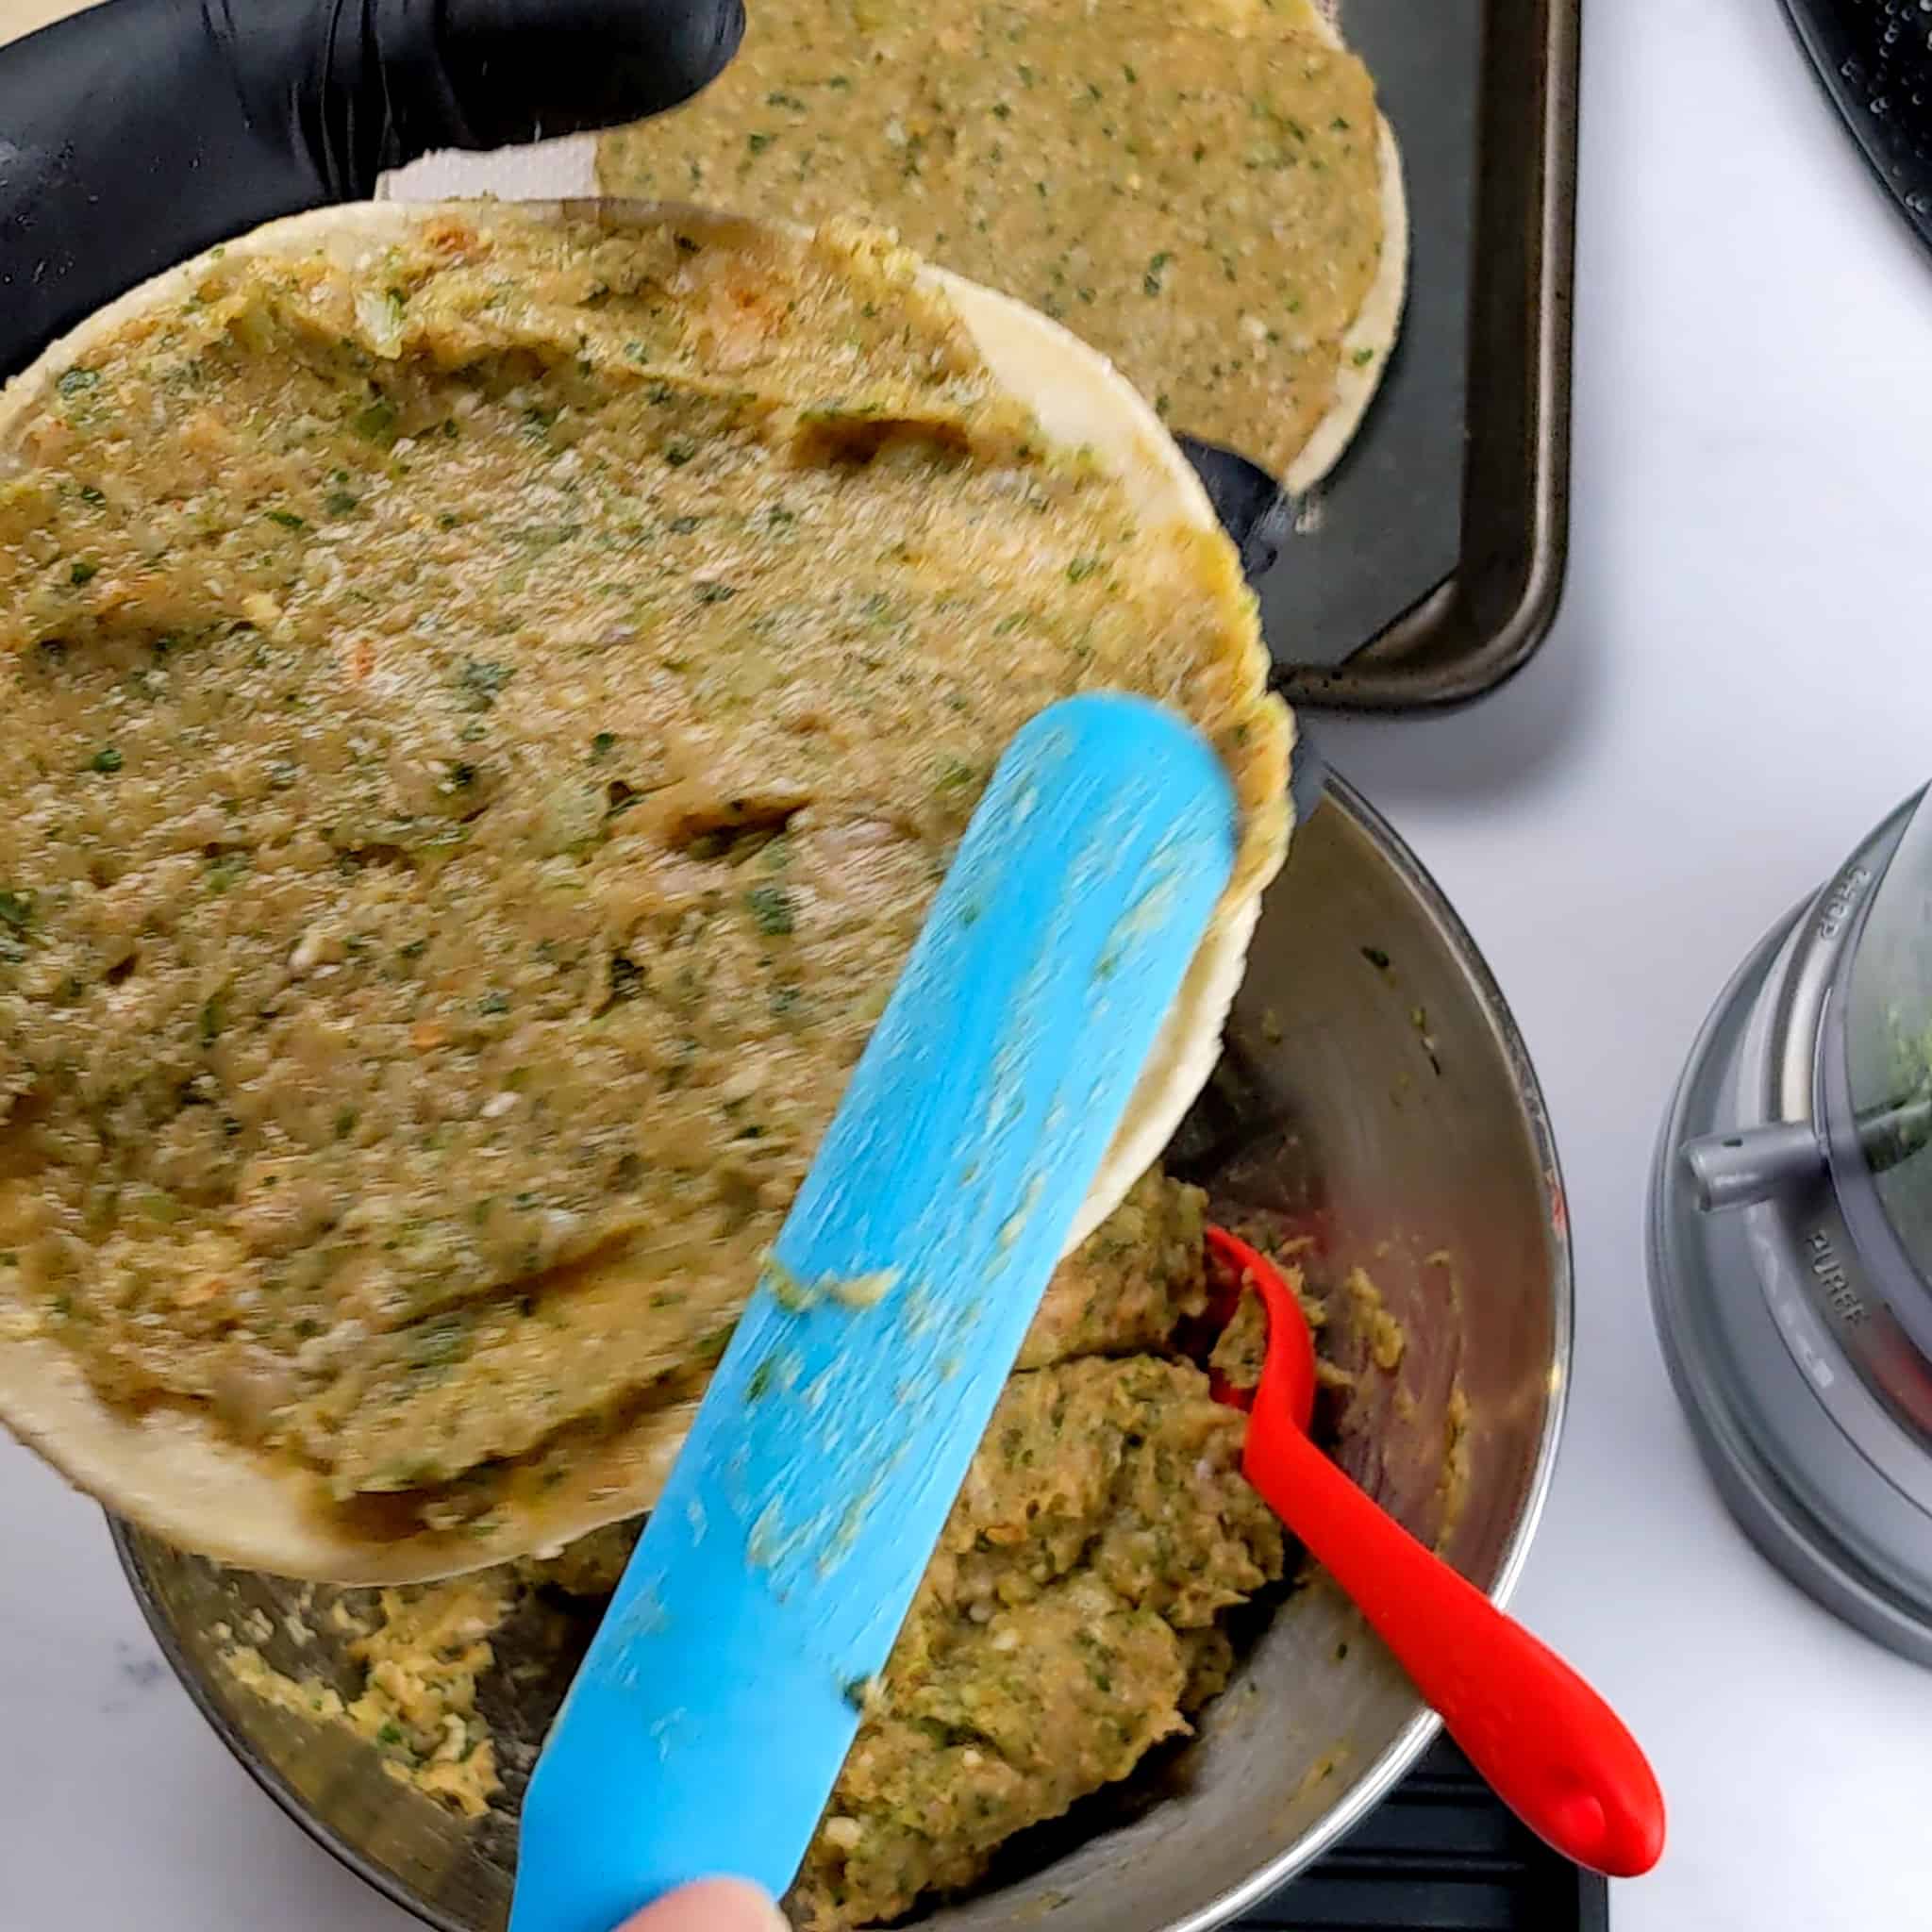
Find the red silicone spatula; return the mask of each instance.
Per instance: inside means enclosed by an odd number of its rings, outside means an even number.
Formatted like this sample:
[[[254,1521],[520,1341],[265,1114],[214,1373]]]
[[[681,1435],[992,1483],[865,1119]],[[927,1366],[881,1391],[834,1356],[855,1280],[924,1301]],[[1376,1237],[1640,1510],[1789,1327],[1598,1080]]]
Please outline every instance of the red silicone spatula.
[[[1219,1227],[1208,1230],[1208,1250],[1262,1296],[1268,1318],[1268,1348],[1252,1401],[1215,1379],[1218,1399],[1251,1407],[1243,1466],[1248,1480],[1365,1615],[1472,1763],[1524,1823],[1574,1862],[1610,1876],[1638,1876],[1657,1862],[1665,1837],[1664,1805],[1655,1774],[1628,1729],[1572,1668],[1384,1511],[1308,1438],[1316,1381],[1312,1336],[1298,1300],[1275,1267],[1253,1248]]]

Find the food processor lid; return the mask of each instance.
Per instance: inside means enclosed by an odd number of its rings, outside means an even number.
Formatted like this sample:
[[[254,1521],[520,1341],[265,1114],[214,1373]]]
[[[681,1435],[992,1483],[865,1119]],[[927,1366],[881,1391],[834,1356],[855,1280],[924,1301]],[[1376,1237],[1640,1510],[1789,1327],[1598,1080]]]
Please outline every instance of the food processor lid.
[[[1932,1355],[1932,787],[1921,793],[1842,953],[1820,1032],[1815,1097],[1817,1125],[1841,1210],[1863,1262],[1899,1321],[1921,1349]]]
[[[1732,1510],[1759,1548],[1824,1606],[1905,1655],[1932,1666],[1932,806],[1924,792],[1887,816],[1814,894],[1768,932],[1721,995],[1695,1044],[1658,1140],[1649,1204],[1650,1283],[1664,1356],[1703,1454]]]

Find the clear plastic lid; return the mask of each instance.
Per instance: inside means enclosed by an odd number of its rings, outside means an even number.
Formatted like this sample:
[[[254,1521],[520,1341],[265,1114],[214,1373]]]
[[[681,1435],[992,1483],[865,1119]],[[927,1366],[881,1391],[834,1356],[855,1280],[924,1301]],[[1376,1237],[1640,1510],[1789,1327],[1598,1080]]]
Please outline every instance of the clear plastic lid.
[[[1872,894],[1840,985],[1841,1004],[1835,1031],[1842,1038],[1841,1068],[1825,1065],[1822,1094],[1835,1178],[1858,1243],[1898,1290],[1897,1262],[1910,1270],[1912,1297],[1931,1310],[1932,1257],[1932,790],[1921,796]],[[1893,1252],[1885,1257],[1868,1252],[1874,1243]]]

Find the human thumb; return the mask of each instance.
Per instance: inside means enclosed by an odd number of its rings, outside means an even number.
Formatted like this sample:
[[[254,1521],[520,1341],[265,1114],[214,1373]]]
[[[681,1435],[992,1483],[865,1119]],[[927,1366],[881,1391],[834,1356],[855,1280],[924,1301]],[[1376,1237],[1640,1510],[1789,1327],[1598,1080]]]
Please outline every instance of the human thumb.
[[[618,1932],[787,1932],[787,1922],[765,1894],[756,1887],[737,1879],[710,1879],[692,1884],[664,1897],[628,1921]]]

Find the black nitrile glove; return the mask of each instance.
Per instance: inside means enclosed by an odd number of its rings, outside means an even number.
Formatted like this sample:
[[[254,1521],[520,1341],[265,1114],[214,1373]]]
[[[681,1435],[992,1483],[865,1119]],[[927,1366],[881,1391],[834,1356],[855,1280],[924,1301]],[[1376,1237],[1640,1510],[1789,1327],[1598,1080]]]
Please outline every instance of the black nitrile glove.
[[[370,195],[380,174],[435,148],[482,149],[613,125],[675,107],[717,76],[736,50],[743,28],[743,0],[109,0],[0,50],[0,377],[19,370],[53,337],[127,288],[208,245],[280,215]]]

